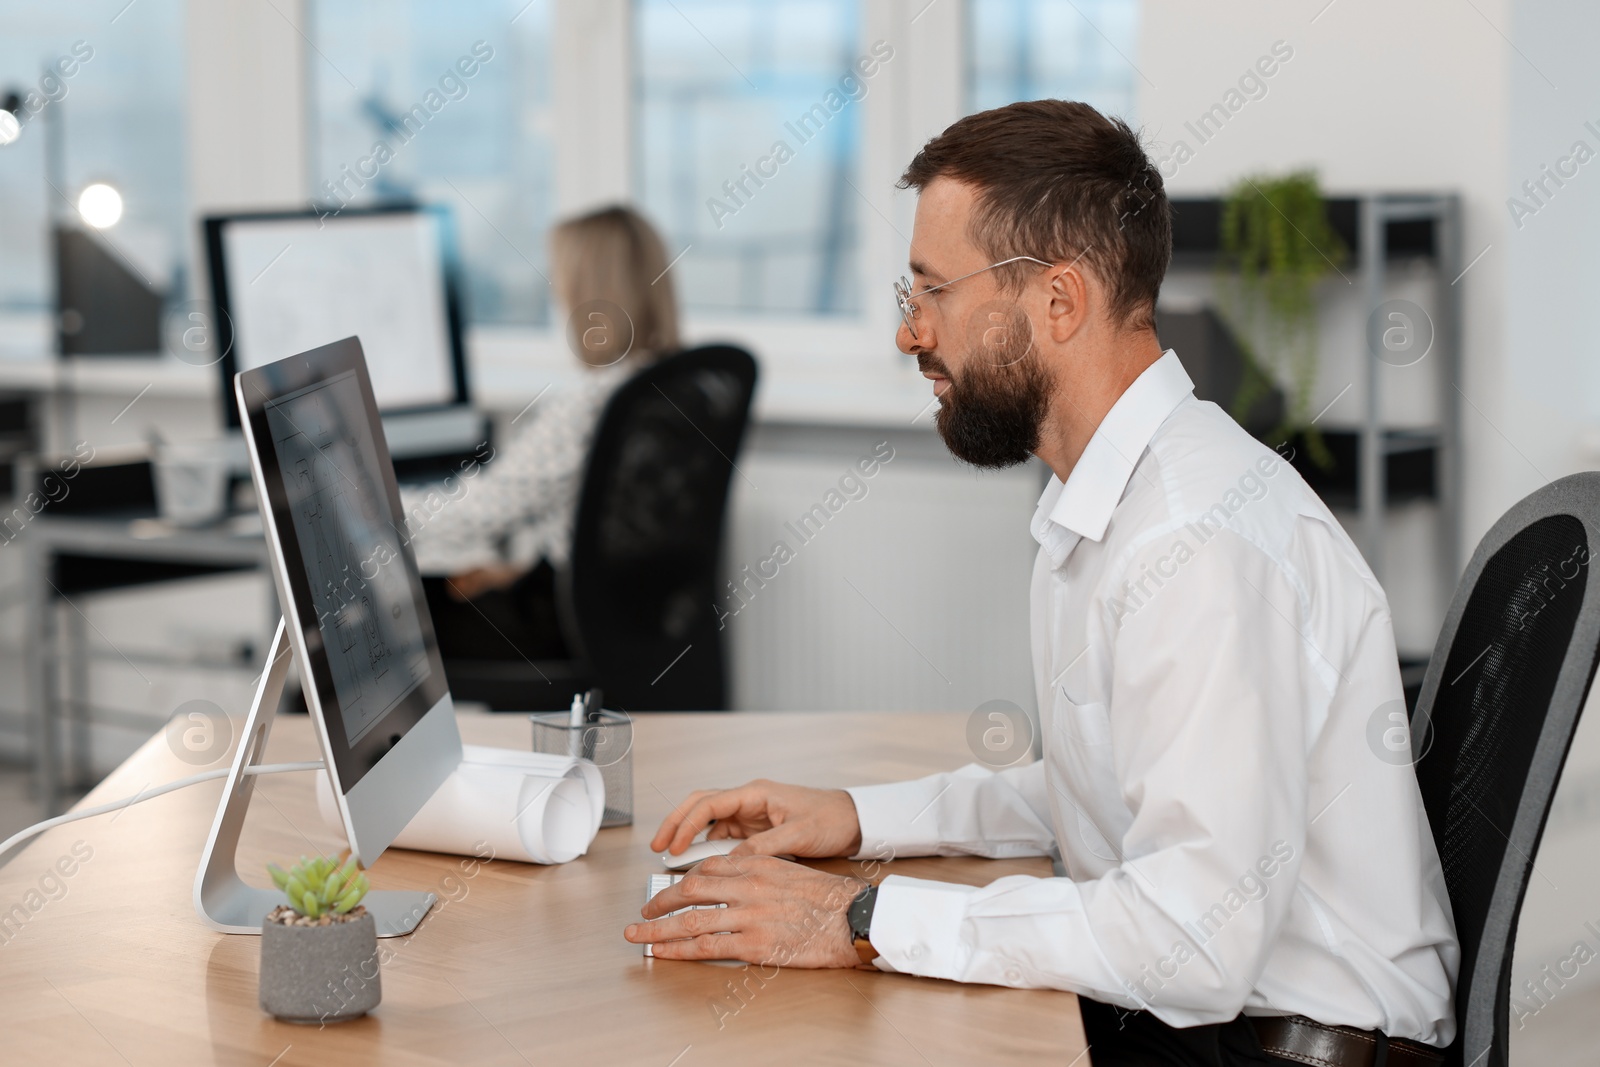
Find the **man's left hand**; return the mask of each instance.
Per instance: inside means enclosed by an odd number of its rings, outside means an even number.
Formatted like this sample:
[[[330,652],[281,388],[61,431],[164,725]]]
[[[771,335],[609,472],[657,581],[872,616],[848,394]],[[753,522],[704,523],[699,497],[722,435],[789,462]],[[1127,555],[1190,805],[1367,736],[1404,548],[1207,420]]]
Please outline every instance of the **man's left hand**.
[[[860,965],[847,921],[848,906],[868,883],[858,879],[834,875],[770,856],[712,857],[693,868],[682,880],[653,897],[641,911],[647,922],[628,925],[624,932],[627,941],[652,944],[655,958],[696,960],[735,959],[757,964],[810,968],[842,968]],[[725,903],[726,908],[705,908],[663,918],[679,908]]]

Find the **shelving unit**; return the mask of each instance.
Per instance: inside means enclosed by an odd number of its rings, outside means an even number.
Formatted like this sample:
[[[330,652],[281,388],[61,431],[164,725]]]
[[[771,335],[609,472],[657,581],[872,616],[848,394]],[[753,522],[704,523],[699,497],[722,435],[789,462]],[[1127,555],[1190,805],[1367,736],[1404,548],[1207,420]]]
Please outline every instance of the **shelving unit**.
[[[1328,199],[1329,221],[1351,252],[1362,294],[1360,307],[1369,320],[1360,332],[1367,344],[1361,360],[1366,403],[1356,431],[1323,431],[1336,462],[1331,472],[1315,467],[1299,448],[1294,465],[1333,508],[1353,508],[1358,514],[1358,543],[1374,572],[1382,581],[1388,512],[1395,504],[1423,499],[1435,500],[1439,514],[1439,538],[1433,554],[1443,595],[1453,592],[1460,568],[1460,424],[1459,409],[1460,317],[1458,281],[1461,273],[1460,204],[1456,194],[1374,194]],[[1371,316],[1385,300],[1389,261],[1401,258],[1424,258],[1431,261],[1437,281],[1435,305],[1427,311],[1433,325],[1433,340],[1425,358],[1439,362],[1438,420],[1433,426],[1397,428],[1383,422],[1383,362]],[[1174,269],[1215,268],[1220,251],[1221,200],[1216,198],[1174,198]]]

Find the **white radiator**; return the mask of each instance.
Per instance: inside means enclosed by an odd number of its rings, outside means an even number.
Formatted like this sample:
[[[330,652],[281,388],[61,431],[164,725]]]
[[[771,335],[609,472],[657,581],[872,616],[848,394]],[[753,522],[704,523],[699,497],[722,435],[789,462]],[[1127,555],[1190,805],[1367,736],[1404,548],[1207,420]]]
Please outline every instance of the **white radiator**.
[[[742,709],[972,709],[993,698],[1033,708],[1028,632],[1028,581],[1036,546],[1027,528],[1041,484],[1038,467],[982,475],[952,461],[929,429],[910,429],[895,433],[817,429],[813,434],[758,438],[739,460],[745,477],[735,477],[724,566],[727,579],[720,604],[732,658],[732,706]],[[861,474],[860,461],[885,455],[870,478]]]

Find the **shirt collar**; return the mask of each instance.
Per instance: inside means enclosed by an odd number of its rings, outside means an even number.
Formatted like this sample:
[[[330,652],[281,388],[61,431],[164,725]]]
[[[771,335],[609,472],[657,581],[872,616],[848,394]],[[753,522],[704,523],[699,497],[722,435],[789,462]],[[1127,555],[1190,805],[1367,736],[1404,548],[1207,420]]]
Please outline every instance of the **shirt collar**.
[[[1173,350],[1168,349],[1125,390],[1103,419],[1065,482],[1053,475],[1039,500],[1030,531],[1051,556],[1053,567],[1060,568],[1078,541],[1085,537],[1098,542],[1103,537],[1137,462],[1161,425],[1183,400],[1193,393],[1193,384]]]

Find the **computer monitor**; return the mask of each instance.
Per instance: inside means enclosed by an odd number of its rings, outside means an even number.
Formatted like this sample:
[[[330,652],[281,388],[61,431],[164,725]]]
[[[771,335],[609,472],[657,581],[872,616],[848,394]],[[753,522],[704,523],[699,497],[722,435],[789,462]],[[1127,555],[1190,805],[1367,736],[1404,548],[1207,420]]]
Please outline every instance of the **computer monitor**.
[[[352,335],[361,337],[369,354],[372,385],[379,410],[386,414],[468,404],[469,399],[451,222],[446,208],[408,205],[323,212],[263,212],[209,216],[204,225],[219,347],[225,419],[229,428],[240,425],[232,397],[234,375]]]
[[[413,553],[404,532],[401,503],[361,342],[352,337],[238,374],[234,387],[255,485],[262,503],[270,562],[292,649],[353,855],[366,867],[377,858],[461,762],[462,749],[434,631]]]

